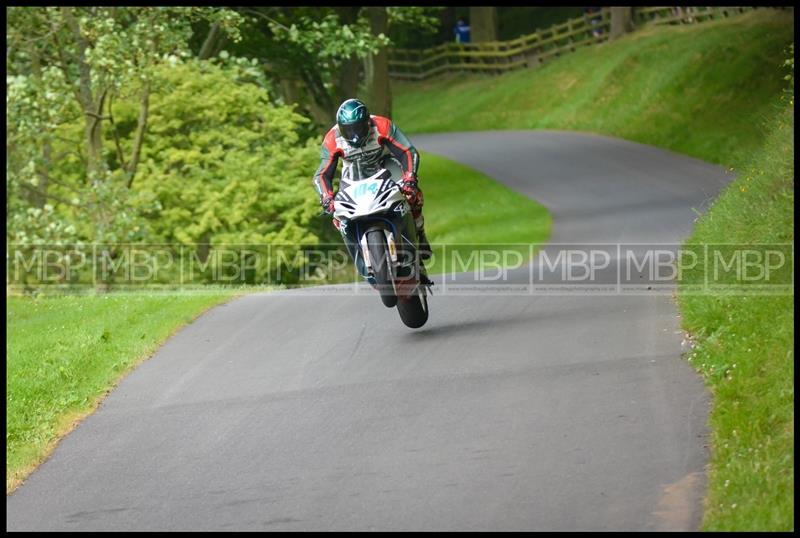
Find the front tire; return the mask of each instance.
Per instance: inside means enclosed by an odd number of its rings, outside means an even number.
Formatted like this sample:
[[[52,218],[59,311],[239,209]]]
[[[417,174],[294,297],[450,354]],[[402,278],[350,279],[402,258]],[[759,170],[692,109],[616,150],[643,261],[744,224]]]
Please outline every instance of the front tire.
[[[427,295],[423,286],[421,284],[416,287],[413,295],[401,298],[397,303],[398,312],[403,323],[410,328],[420,328],[427,322],[428,316],[428,310]]]
[[[387,243],[383,230],[378,229],[367,232],[366,238],[373,275],[382,301],[385,306],[390,308],[396,306],[398,302],[393,283],[391,268],[391,260],[389,256]]]

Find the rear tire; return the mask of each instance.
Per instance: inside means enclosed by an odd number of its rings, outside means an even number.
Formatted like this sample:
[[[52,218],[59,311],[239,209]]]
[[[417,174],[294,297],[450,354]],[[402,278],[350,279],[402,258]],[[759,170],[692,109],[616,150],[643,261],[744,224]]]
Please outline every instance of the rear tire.
[[[427,295],[423,286],[418,285],[413,295],[407,298],[401,298],[397,303],[398,312],[403,323],[410,328],[420,328],[427,322],[428,316],[428,312]]]
[[[391,271],[391,260],[389,256],[387,243],[383,230],[378,230],[368,231],[366,239],[374,279],[382,301],[385,306],[390,308],[396,306],[398,301],[397,297],[395,293]]]

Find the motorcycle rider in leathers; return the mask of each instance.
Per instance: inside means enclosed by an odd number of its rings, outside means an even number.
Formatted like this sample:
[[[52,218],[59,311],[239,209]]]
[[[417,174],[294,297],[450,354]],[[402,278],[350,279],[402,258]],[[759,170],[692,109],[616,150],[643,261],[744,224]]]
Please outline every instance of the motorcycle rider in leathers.
[[[402,169],[400,186],[411,207],[419,242],[420,257],[424,260],[430,257],[430,247],[424,231],[424,218],[422,214],[423,194],[418,185],[417,172],[419,165],[419,154],[409,140],[389,118],[370,114],[365,104],[357,99],[348,99],[341,104],[336,115],[337,123],[326,133],[321,148],[321,162],[313,179],[323,210],[331,216],[334,212],[333,180],[340,157],[343,161],[342,177],[368,177],[384,167],[386,157],[394,157]],[[420,276],[426,284],[431,283],[423,270]],[[334,218],[334,225],[339,229],[339,221]]]

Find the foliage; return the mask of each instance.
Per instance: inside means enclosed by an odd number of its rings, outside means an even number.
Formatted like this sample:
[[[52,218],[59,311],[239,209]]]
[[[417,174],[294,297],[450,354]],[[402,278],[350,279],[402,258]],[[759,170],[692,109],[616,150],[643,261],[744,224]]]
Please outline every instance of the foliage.
[[[56,245],[60,246],[78,243],[79,239],[75,225],[68,220],[62,218],[56,213],[53,205],[46,204],[41,208],[28,206],[21,210],[9,212],[7,224],[9,231],[9,243],[25,245]]]
[[[318,136],[319,130],[329,128],[341,95],[351,95],[355,92],[359,78],[359,67],[364,58],[386,43],[386,36],[373,36],[364,17],[359,17],[360,7],[321,8],[317,7],[274,7],[246,7],[236,8],[243,17],[242,27],[244,38],[241,43],[226,43],[223,49],[235,56],[256,59],[265,71],[282,102],[296,105],[301,113],[314,119],[316,123],[313,137]],[[196,38],[192,45],[199,51],[200,41]]]
[[[323,66],[328,66],[332,62],[353,56],[364,59],[368,54],[375,54],[380,47],[390,44],[388,38],[382,34],[375,36],[362,24],[343,24],[339,17],[334,13],[325,13],[321,19],[315,19],[311,14],[303,13],[298,15],[288,28],[282,24],[270,21],[269,26],[275,37],[279,42],[287,42],[301,47],[306,53],[318,56]]]
[[[48,202],[56,211],[44,211],[53,218],[40,220],[42,225],[66,231],[84,229],[84,237],[99,241],[135,240],[142,226],[128,207],[128,189],[135,173],[147,120],[147,102],[155,69],[173,55],[188,55],[187,41],[191,33],[191,21],[202,18],[217,21],[237,40],[239,15],[231,10],[207,8],[99,7],[12,7],[7,9],[7,145],[12,156],[7,162],[7,181],[9,221],[26,229],[25,234],[11,230],[10,239],[23,242],[47,236],[43,229],[34,231],[36,219],[27,218]],[[129,159],[104,150],[103,123],[113,122],[112,98],[138,97],[141,111]],[[59,166],[63,159],[68,159],[68,167]]]
[[[184,244],[209,243],[212,247],[227,244],[301,243],[315,244],[319,241],[318,202],[311,189],[310,175],[318,162],[318,147],[315,142],[300,143],[297,128],[308,121],[287,107],[274,106],[265,88],[249,82],[258,72],[253,62],[179,61],[159,72],[167,91],[154,96],[151,111],[150,143],[143,150],[137,203],[148,217],[149,237],[155,242]],[[120,110],[120,120],[132,122],[133,107]]]
[[[431,34],[437,32],[441,24],[441,15],[444,7],[423,6],[412,7],[414,6],[386,7],[389,18],[389,23],[396,27],[404,27],[412,31],[417,34]]]
[[[236,9],[244,16],[242,43],[225,45],[225,49],[233,55],[257,59],[273,82],[273,86],[282,102],[297,105],[299,111],[314,120],[315,138],[328,129],[333,122],[336,108],[342,100],[358,95],[371,70],[371,56],[392,42],[384,32],[373,33],[371,29],[368,9],[386,9],[389,19],[388,35],[409,32],[417,35],[431,32],[440,23],[436,14],[443,8],[429,7],[414,7],[364,8],[356,6],[322,7],[273,7],[244,7]],[[192,45],[199,51],[202,42],[196,37]]]
[[[191,22],[199,18],[219,20],[235,39],[240,39],[237,28],[240,17],[235,11],[206,8],[158,8],[142,7],[120,8],[27,8],[8,8],[7,65],[13,81],[8,88],[16,91],[7,98],[10,104],[23,103],[28,106],[13,116],[13,124],[39,130],[53,130],[58,118],[64,119],[66,100],[73,98],[85,108],[86,101],[108,92],[141,91],[141,86],[133,83],[149,80],[153,68],[161,63],[170,55],[188,55],[187,42],[191,33]],[[34,109],[41,114],[29,114]],[[24,93],[19,99],[16,93]]]
[[[447,41],[452,41],[452,28],[442,28],[442,19],[446,8],[429,6],[421,7],[404,6],[400,7],[395,6],[386,8],[389,19],[389,36],[393,47],[400,48],[426,48],[438,44],[440,34],[447,32]]]
[[[222,51],[210,61],[192,60],[187,44],[198,22],[218,23],[234,41],[239,38],[240,13],[208,8],[43,8],[10,10],[8,100],[7,220],[7,240],[21,245],[150,242],[220,245],[226,243],[314,243],[333,236],[333,228],[318,217],[319,210],[309,180],[318,160],[318,141],[306,142],[299,137],[309,122],[288,107],[279,106],[271,95],[273,81],[257,62]],[[100,168],[90,169],[93,150]],[[57,39],[64,50],[54,48]]]

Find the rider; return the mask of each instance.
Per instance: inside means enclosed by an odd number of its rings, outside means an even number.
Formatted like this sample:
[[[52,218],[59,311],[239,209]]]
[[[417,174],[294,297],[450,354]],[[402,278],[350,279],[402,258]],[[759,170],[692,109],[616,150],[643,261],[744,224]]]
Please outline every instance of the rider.
[[[360,172],[361,177],[375,173],[381,168],[383,160],[388,156],[394,156],[402,168],[401,190],[406,197],[412,210],[419,242],[420,256],[423,260],[430,257],[430,247],[424,231],[424,218],[422,214],[423,194],[418,185],[417,172],[419,164],[419,155],[409,140],[389,118],[370,114],[365,104],[357,99],[348,99],[341,104],[336,115],[337,123],[326,133],[321,149],[321,163],[313,179],[323,209],[327,214],[334,215],[334,204],[333,179],[340,156],[343,160],[343,177],[351,177],[353,166]],[[334,223],[338,229],[340,224],[334,218]]]

